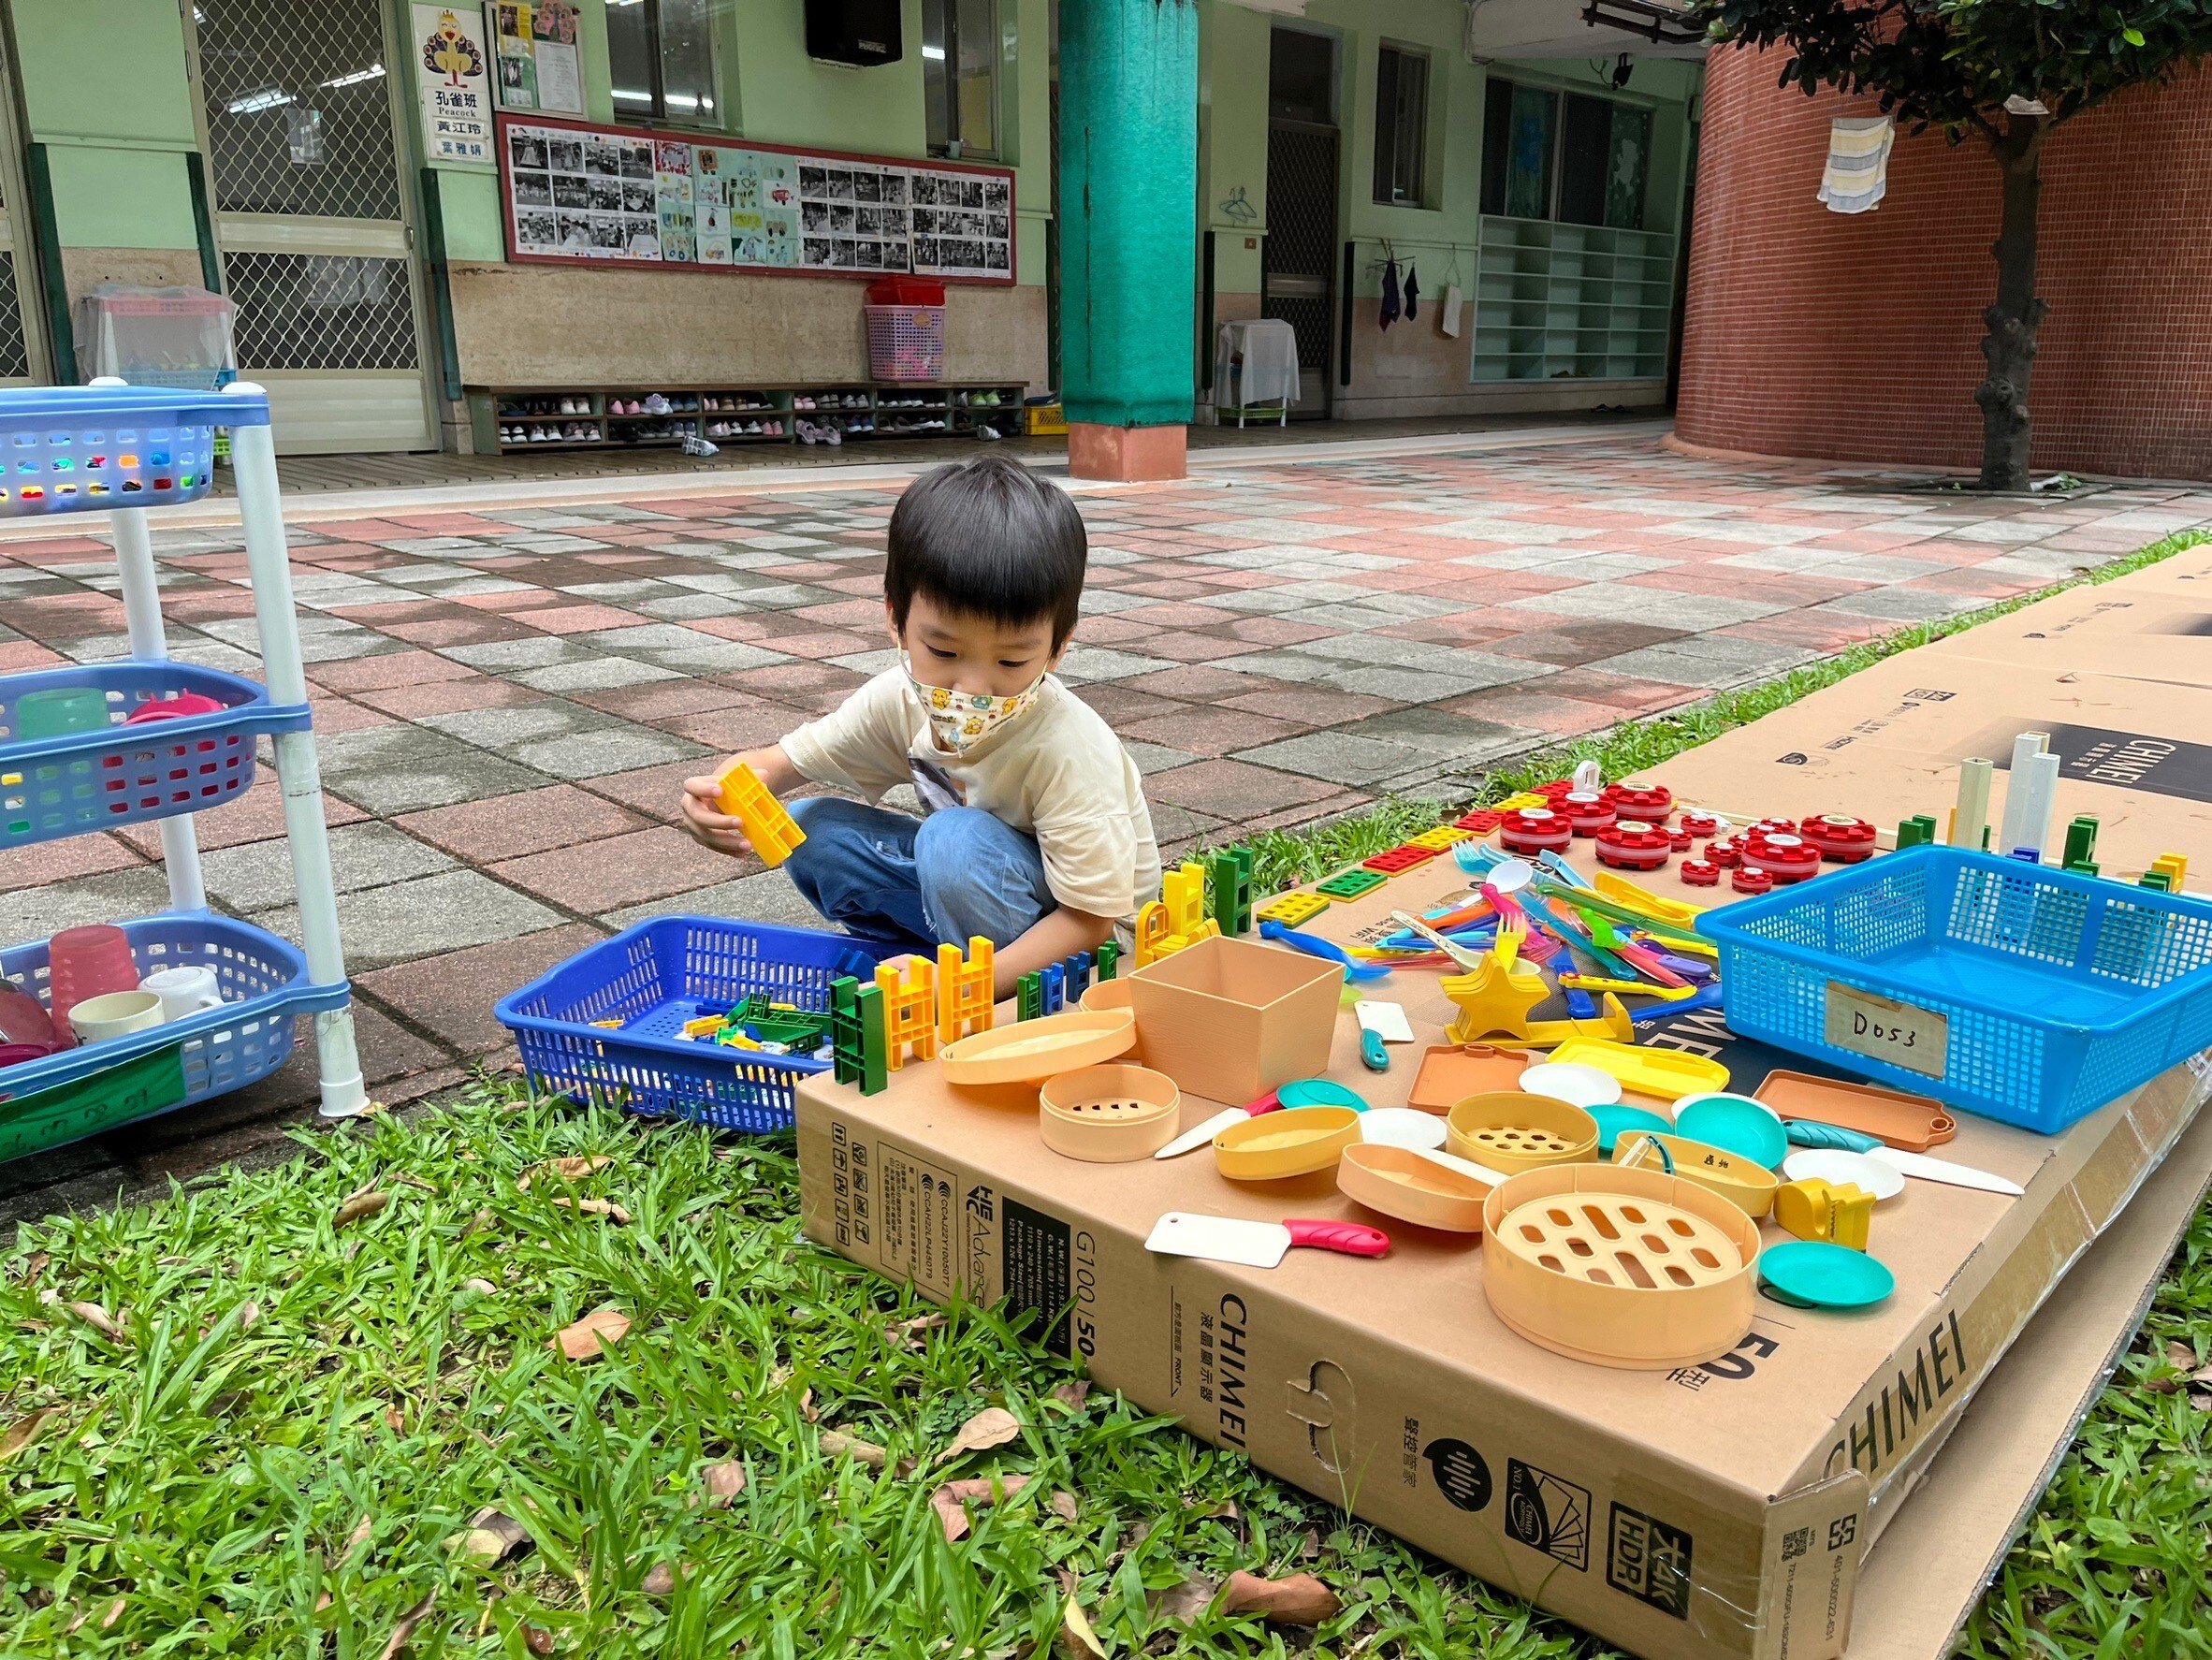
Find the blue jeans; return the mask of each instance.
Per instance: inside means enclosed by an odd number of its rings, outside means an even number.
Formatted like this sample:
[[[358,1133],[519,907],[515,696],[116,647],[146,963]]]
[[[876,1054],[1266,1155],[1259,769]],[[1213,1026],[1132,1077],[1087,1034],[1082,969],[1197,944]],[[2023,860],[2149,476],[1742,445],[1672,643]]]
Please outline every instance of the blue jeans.
[[[947,941],[965,949],[970,938],[981,935],[1002,948],[1055,908],[1036,840],[978,808],[943,808],[924,820],[824,795],[787,803],[807,836],[783,865],[801,895],[826,918],[855,935],[922,952]]]

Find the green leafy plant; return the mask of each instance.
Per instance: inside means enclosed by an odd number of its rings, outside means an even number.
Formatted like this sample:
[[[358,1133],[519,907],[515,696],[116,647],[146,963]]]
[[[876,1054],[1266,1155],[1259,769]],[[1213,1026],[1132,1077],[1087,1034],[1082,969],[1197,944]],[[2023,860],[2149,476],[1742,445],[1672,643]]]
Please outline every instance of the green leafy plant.
[[[2128,88],[2164,81],[2212,48],[2212,7],[2195,0],[2137,0],[2129,5],[2068,0],[1696,0],[1690,12],[1717,42],[1787,50],[1780,84],[1797,84],[1810,96],[1825,85],[1870,97],[1918,131],[1934,126],[1954,145],[1972,138],[1986,145],[2000,174],[2003,219],[1994,253],[1998,278],[1995,302],[1984,313],[1987,373],[1975,393],[1984,419],[1983,488],[2016,492],[2029,488],[2030,386],[2039,330],[2049,306],[2035,291],[2042,153],[2053,130]]]

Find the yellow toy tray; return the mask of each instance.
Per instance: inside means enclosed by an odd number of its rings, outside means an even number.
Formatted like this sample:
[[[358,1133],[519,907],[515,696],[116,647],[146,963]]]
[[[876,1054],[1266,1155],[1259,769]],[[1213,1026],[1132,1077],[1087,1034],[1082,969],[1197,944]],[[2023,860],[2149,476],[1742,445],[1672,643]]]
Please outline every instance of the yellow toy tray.
[[[1451,1153],[1496,1170],[1516,1173],[1548,1165],[1594,1158],[1599,1131],[1596,1121],[1588,1112],[1554,1099],[1521,1091],[1497,1091],[1467,1097],[1454,1105],[1447,1116],[1448,1145]]]
[[[1285,1110],[1245,1119],[1217,1133],[1213,1143],[1219,1173],[1229,1179],[1242,1181],[1274,1180],[1328,1170],[1336,1165],[1345,1149],[1359,1142],[1361,1114],[1346,1107],[1309,1107]]]
[[[1520,1173],[1492,1191],[1484,1205],[1484,1292],[1506,1325],[1542,1348],[1587,1362],[1621,1368],[1661,1370],[1697,1364],[1730,1351],[1753,1324],[1759,1237],[1756,1225],[1734,1206],[1693,1182],[1652,1171],[1576,1162]]]
[[[1618,1078],[1625,1091],[1670,1103],[1686,1095],[1727,1090],[1729,1079],[1728,1070],[1718,1061],[1675,1050],[1654,1048],[1588,1037],[1570,1037],[1552,1051],[1552,1060],[1594,1066]]]
[[[1402,1221],[1447,1231],[1477,1233],[1481,1230],[1483,1206],[1492,1186],[1453,1171],[1410,1149],[1362,1141],[1345,1148],[1337,1172],[1337,1187],[1357,1203]]]
[[[1091,1012],[1079,1010],[998,1027],[965,1038],[944,1047],[939,1054],[946,1082],[963,1086],[1041,1081],[1062,1072],[1108,1061],[1128,1050],[1136,1040],[1132,1014],[1120,1011]]]
[[[1176,1135],[1181,1094],[1171,1079],[1139,1066],[1106,1064],[1058,1074],[1045,1082],[1040,1095],[1041,1133],[1045,1145],[1064,1156],[1091,1162],[1121,1162],[1147,1158]]]
[[[1781,1180],[1772,1171],[1735,1153],[1673,1134],[1650,1131],[1624,1132],[1615,1144],[1614,1164],[1626,1168],[1664,1168],[1652,1143],[1663,1148],[1672,1162],[1673,1173],[1714,1192],[1755,1219],[1769,1213]]]

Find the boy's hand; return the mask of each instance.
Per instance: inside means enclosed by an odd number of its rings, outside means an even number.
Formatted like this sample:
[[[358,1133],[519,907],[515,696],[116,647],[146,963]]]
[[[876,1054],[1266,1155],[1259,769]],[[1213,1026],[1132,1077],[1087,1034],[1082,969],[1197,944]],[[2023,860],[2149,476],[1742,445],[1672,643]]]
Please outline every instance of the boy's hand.
[[[736,857],[750,855],[754,851],[738,819],[724,814],[720,810],[720,781],[713,776],[699,776],[685,779],[681,800],[681,823],[685,832],[703,846]]]

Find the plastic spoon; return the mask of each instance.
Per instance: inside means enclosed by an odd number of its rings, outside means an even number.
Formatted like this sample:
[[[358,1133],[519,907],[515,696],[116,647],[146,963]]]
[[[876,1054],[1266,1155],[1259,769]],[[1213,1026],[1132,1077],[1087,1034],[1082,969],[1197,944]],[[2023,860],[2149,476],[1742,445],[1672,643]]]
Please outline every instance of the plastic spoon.
[[[1357,959],[1336,943],[1295,929],[1272,920],[1260,922],[1259,932],[1263,939],[1282,943],[1313,956],[1339,963],[1352,979],[1375,981],[1392,972],[1388,965]]]

